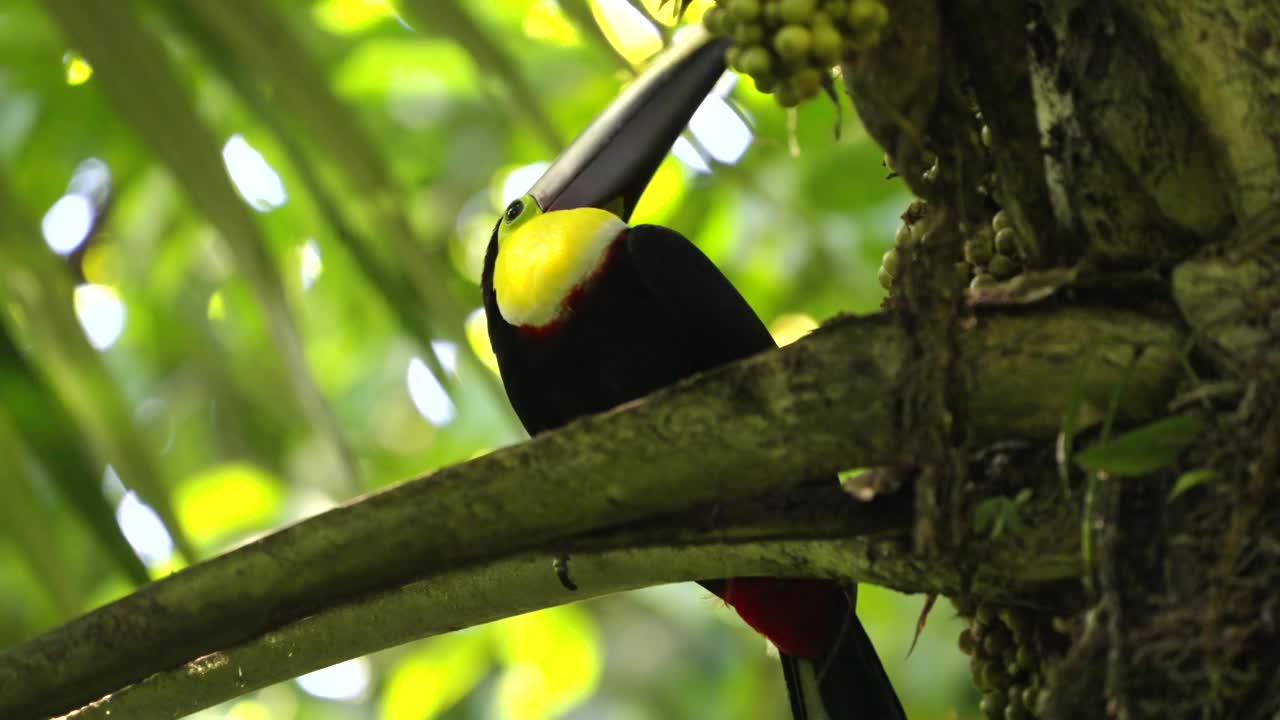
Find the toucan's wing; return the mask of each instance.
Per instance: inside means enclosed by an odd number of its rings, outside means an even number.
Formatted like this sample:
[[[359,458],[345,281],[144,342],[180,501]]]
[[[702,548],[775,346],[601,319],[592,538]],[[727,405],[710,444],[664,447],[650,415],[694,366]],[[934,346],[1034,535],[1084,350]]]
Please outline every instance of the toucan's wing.
[[[775,347],[771,334],[743,297],[721,272],[696,246],[676,231],[656,225],[639,225],[630,229],[627,236],[627,249],[634,268],[644,284],[663,308],[674,332],[680,336],[693,355],[694,371],[706,370]]]

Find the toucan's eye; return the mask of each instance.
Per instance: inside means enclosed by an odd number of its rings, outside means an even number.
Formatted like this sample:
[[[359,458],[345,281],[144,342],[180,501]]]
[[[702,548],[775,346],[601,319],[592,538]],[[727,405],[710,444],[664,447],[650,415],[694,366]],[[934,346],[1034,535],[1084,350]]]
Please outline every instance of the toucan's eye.
[[[524,209],[524,204],[522,200],[517,199],[510,203],[505,212],[505,218],[508,223],[512,222],[520,216]]]

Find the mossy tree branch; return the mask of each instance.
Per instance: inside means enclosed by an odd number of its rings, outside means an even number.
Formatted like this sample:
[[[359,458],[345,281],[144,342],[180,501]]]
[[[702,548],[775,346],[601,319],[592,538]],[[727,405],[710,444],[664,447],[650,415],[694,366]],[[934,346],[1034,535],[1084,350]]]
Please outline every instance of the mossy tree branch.
[[[350,503],[167,578],[0,656],[0,715],[12,719],[69,711],[157,673],[245,643],[267,653],[273,636],[305,618],[369,603],[415,581],[448,608],[474,591],[478,579],[516,571],[540,549],[573,548],[587,534],[714,503],[729,503],[787,490],[851,466],[909,464],[900,439],[910,433],[899,410],[907,333],[884,316],[838,320],[798,343],[689,380],[637,403]],[[1103,407],[1136,354],[1139,371],[1121,394],[1119,416],[1132,421],[1161,412],[1179,378],[1182,331],[1177,325],[1118,310],[1041,307],[1005,317],[973,317],[961,334],[960,361],[967,369],[966,422],[978,444],[1012,436],[1043,441],[1054,436],[1071,398],[1063,378],[1079,378],[1078,395]],[[748,552],[735,556],[711,530],[697,535],[710,521],[688,517],[690,545],[714,544],[700,554],[650,551],[650,572],[625,580],[625,572],[599,582],[599,592],[718,573],[778,572],[789,561],[795,571],[870,580],[907,590],[932,589],[920,577],[955,578],[955,557],[918,565],[904,543],[889,544],[875,574],[844,556],[815,552],[813,562],[743,525]],[[450,629],[549,603],[535,582],[524,591],[476,596],[475,608],[451,620],[436,612],[409,636]],[[602,565],[619,562],[620,545],[604,544],[596,556]],[[331,648],[314,662],[335,662]],[[860,534],[852,523],[838,537]],[[386,644],[410,637],[385,637]]]

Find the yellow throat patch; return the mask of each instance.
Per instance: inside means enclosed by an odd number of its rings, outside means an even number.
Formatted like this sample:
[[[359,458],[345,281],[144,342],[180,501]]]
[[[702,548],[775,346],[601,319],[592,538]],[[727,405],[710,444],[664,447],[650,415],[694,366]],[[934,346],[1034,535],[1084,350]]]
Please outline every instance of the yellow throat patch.
[[[519,225],[508,237],[501,239],[494,268],[493,285],[499,309],[504,320],[514,326],[542,327],[558,318],[570,293],[597,271],[610,245],[628,226],[616,216],[598,208],[577,208],[540,214]]]

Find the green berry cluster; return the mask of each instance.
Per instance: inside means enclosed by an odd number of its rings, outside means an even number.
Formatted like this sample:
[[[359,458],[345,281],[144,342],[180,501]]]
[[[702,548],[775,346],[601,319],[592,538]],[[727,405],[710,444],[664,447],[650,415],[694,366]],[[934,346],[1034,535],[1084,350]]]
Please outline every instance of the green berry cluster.
[[[985,226],[976,231],[964,244],[964,259],[974,273],[969,287],[978,288],[990,286],[1013,277],[1022,272],[1023,256],[1016,232],[1012,227],[1006,212],[1000,209],[993,217],[990,226]]]
[[[914,222],[904,221],[897,231],[895,237],[895,246],[884,253],[878,273],[878,281],[884,289],[891,290],[895,279],[899,276],[901,269],[900,262],[905,253],[912,247],[920,244],[923,239],[924,229],[924,224],[920,219]]]
[[[983,694],[979,707],[985,717],[994,720],[1032,720],[1036,718],[1043,684],[1043,662],[1037,617],[1030,611],[1019,608],[1001,608],[980,602],[973,613],[970,627],[960,633],[959,649],[971,657],[971,669],[974,683]]]
[[[879,0],[716,0],[717,4],[705,13],[703,21],[710,33],[729,36],[734,42],[725,57],[731,68],[752,77],[760,92],[772,93],[781,107],[793,107],[819,93],[833,66],[851,53],[875,45],[888,19],[888,11]]]

